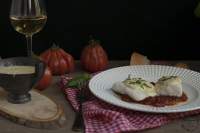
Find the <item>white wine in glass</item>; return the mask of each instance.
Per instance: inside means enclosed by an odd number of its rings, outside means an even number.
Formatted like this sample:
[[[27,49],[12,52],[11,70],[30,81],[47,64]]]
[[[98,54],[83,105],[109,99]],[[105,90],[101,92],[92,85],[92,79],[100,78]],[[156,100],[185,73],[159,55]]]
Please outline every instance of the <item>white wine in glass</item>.
[[[12,0],[11,8],[10,13],[10,20],[12,25],[16,31],[26,36],[27,42],[27,50],[28,56],[32,56],[32,36],[42,30],[46,23],[47,19],[47,17],[44,2],[43,4],[43,0]]]

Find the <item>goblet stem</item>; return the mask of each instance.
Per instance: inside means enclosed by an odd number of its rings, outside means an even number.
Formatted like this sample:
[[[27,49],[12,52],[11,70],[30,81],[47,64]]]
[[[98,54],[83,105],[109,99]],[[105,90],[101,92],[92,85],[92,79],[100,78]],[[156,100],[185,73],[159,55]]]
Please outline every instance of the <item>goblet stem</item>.
[[[32,35],[26,35],[27,45],[27,51],[28,57],[31,57],[32,55]]]

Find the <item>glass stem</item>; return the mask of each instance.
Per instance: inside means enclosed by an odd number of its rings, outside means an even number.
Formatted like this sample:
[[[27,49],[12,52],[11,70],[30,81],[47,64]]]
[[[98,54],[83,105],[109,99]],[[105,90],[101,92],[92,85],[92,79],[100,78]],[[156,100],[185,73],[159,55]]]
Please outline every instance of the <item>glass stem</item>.
[[[28,57],[31,57],[32,55],[32,35],[26,35],[27,45],[27,51]]]

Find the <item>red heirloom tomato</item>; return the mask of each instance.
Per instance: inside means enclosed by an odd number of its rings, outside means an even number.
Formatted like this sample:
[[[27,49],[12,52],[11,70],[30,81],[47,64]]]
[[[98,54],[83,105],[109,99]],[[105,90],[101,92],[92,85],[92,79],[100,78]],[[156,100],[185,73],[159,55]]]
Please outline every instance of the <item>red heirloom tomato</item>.
[[[90,72],[95,72],[103,70],[107,68],[108,64],[108,58],[107,54],[100,44],[100,42],[96,40],[92,39],[89,41],[89,45],[86,46],[83,50],[81,56],[81,63],[84,69]]]
[[[60,48],[57,46],[53,45],[52,48],[49,49],[43,52],[40,56],[44,62],[48,65],[52,73],[52,74],[56,75],[60,75],[71,72],[74,70],[74,59],[70,54],[66,52],[61,48]]]

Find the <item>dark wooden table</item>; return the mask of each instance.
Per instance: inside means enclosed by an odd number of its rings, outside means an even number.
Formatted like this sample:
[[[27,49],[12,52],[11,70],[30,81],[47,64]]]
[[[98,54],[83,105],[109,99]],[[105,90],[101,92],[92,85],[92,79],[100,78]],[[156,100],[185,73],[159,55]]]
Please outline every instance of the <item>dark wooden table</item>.
[[[54,77],[54,79],[52,85],[42,93],[43,93],[49,96],[64,107],[65,112],[67,121],[66,125],[62,128],[54,130],[50,130],[42,129],[44,130],[38,129],[30,128],[16,124],[4,118],[0,117],[0,133],[76,133],[72,131],[71,132],[71,127],[74,120],[75,113],[74,112],[69,105],[65,98],[63,94],[56,84],[58,82],[59,78],[60,77]],[[143,131],[140,132],[142,133],[179,133],[177,132],[184,133],[190,133],[188,132],[196,133],[200,133],[200,115],[198,116],[192,117],[188,117],[183,119],[177,120],[173,122],[158,128],[150,129]],[[179,61],[163,62],[157,61],[153,63],[156,64],[172,64],[172,65],[178,62],[180,62],[187,63],[190,67],[192,69],[200,72],[200,61]],[[110,67],[114,67],[127,65],[130,63],[127,61],[111,61],[110,63]],[[79,64],[75,73],[83,72],[82,71],[79,66]]]

